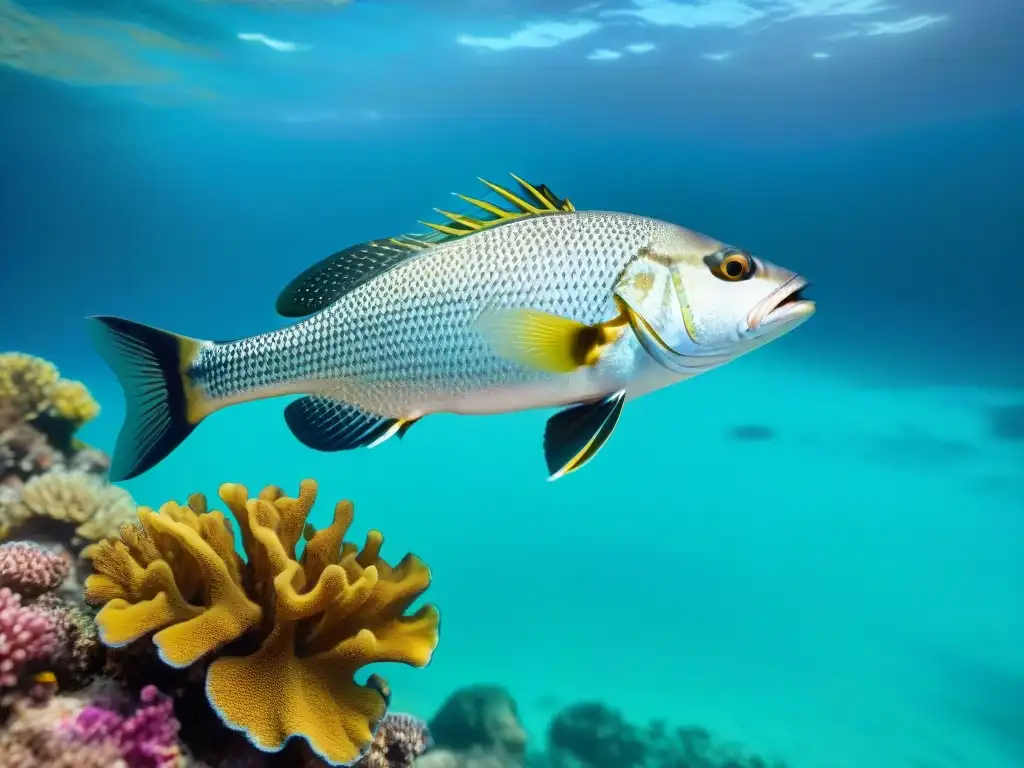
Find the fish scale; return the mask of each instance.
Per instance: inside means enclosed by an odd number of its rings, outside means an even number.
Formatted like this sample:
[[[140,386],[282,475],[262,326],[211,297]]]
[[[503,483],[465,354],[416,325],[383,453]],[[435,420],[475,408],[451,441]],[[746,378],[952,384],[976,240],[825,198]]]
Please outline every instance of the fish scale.
[[[268,388],[290,381],[325,382],[324,390],[376,413],[395,416],[431,407],[430,395],[445,398],[478,392],[527,386],[556,375],[532,370],[498,355],[471,325],[478,314],[486,308],[530,307],[591,325],[605,321],[616,312],[610,289],[626,264],[651,242],[657,222],[641,217],[605,212],[583,212],[552,215],[517,221],[433,248],[351,292],[329,308],[287,329],[203,349],[190,375],[215,399],[229,399],[254,388]],[[254,361],[272,361],[262,370]]]

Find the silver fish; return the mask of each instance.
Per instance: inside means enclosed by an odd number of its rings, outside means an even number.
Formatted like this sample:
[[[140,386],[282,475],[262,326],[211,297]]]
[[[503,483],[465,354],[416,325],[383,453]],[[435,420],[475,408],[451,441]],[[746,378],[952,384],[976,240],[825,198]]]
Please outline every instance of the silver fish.
[[[378,445],[430,413],[489,414],[547,407],[563,408],[548,420],[543,443],[550,479],[561,477],[590,461],[612,433],[624,404],[631,399],[715,368],[788,332],[814,313],[816,304],[802,297],[806,279],[715,239],[666,222],[631,214],[576,210],[570,201],[514,176],[518,191],[480,180],[499,196],[500,204],[458,195],[475,209],[473,215],[441,211],[446,223],[425,223],[431,233],[371,240],[333,254],[299,275],[278,297],[279,314],[301,320],[279,330],[224,343],[191,339],[114,316],[91,317],[94,343],[120,380],[126,396],[126,419],[116,445],[111,477],[116,480],[137,476],[162,460],[207,416],[227,406],[271,397],[303,395],[285,408],[286,422],[299,441],[316,450],[335,451]]]

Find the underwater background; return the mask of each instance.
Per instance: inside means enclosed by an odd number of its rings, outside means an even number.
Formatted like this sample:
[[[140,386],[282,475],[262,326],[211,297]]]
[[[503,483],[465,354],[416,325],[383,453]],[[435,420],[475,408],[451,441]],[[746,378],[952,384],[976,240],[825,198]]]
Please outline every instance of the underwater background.
[[[217,413],[159,467],[122,485],[141,504],[154,506],[229,482],[297,490],[301,478],[317,478],[323,500],[310,522],[324,526],[333,499],[354,499],[356,536],[379,526],[391,556],[413,550],[432,567],[430,599],[442,613],[441,639],[428,669],[383,666],[397,709],[427,717],[459,686],[490,682],[509,689],[532,743],[543,744],[552,714],[573,701],[601,701],[631,719],[694,723],[797,768],[1011,768],[1024,766],[1024,345],[1022,334],[1024,176],[1024,9],[1014,0],[609,0],[593,3],[520,0],[324,3],[0,0],[0,350],[38,354],[89,387],[103,411],[79,436],[110,452],[124,416],[121,389],[84,334],[86,315],[113,314],[200,338],[235,338],[281,327],[274,297],[302,269],[348,244],[411,229],[454,192],[477,194],[477,175],[503,183],[510,171],[572,199],[577,208],[634,212],[694,228],[809,276],[818,314],[789,336],[710,374],[629,403],[613,439],[584,471],[548,484],[540,444],[546,413],[428,418],[405,438],[372,450],[320,455],[289,435],[279,399]]]

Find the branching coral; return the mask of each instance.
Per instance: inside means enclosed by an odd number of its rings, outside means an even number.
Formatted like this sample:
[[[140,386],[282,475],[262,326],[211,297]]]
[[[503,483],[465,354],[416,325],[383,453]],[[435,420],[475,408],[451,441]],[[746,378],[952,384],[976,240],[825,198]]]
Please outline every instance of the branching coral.
[[[93,475],[77,472],[50,472],[33,478],[23,486],[18,500],[0,507],[0,515],[12,531],[30,523],[43,528],[49,525],[68,527],[74,535],[55,535],[60,542],[72,539],[70,543],[78,547],[87,542],[117,537],[121,526],[136,519],[136,507],[131,495],[119,487],[105,484]]]
[[[96,571],[86,582],[86,596],[90,603],[105,605],[96,617],[102,642],[122,647],[150,635],[164,663],[183,668],[222,652],[209,665],[206,676],[207,698],[224,723],[267,753],[281,750],[292,737],[301,737],[320,758],[332,765],[349,765],[369,750],[387,707],[386,684],[374,675],[364,686],[355,682],[354,674],[369,663],[390,661],[425,667],[438,641],[439,613],[430,605],[405,615],[430,584],[429,568],[410,553],[394,568],[380,558],[383,535],[371,530],[362,549],[342,541],[354,517],[352,503],[338,502],[331,526],[313,533],[305,523],[316,496],[316,482],[304,480],[297,499],[270,485],[253,499],[242,485],[224,484],[219,494],[239,525],[246,561],[236,555],[232,530],[221,512],[208,512],[204,497],[194,494],[186,507],[170,501],[157,511],[140,506],[138,524],[122,528],[121,541],[100,543],[91,551]],[[300,556],[295,552],[304,531],[309,537]]]

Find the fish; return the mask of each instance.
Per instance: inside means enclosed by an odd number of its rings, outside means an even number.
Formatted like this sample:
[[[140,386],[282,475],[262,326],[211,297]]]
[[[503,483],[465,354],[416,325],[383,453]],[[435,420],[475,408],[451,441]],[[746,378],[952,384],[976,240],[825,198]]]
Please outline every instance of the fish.
[[[303,271],[280,292],[275,309],[291,325],[233,341],[211,341],[181,335],[123,318],[100,315],[88,318],[92,342],[122,384],[127,412],[116,443],[110,473],[112,481],[134,478],[160,463],[211,414],[234,405],[274,397],[297,396],[282,410],[291,434],[306,447],[327,453],[375,446],[404,435],[425,416],[441,413],[480,415],[557,408],[544,427],[543,450],[550,481],[585,467],[608,441],[628,401],[714,369],[788,333],[815,313],[816,303],[803,295],[809,280],[735,246],[678,225],[637,214],[578,209],[546,187],[510,174],[514,182],[504,186],[479,178],[489,191],[480,198],[457,194],[467,213],[435,208],[441,221],[421,221],[425,232],[390,236],[345,247]]]

